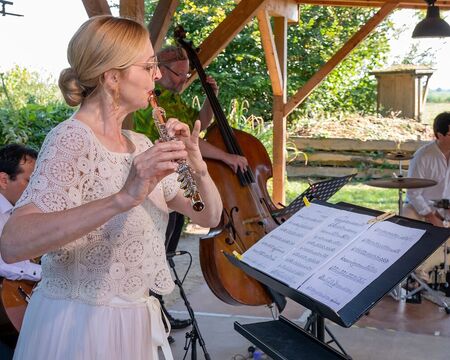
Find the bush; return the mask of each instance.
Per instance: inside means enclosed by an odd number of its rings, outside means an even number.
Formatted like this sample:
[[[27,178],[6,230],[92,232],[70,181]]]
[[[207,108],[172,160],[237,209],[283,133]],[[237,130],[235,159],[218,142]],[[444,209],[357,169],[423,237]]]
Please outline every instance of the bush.
[[[66,119],[72,114],[73,110],[62,101],[59,91],[55,83],[51,83],[50,79],[42,80],[37,73],[20,68],[16,67],[9,71],[0,75],[1,84],[0,101],[0,145],[4,145],[10,143],[18,143],[25,144],[39,150],[46,135],[55,125]]]
[[[0,122],[1,126],[0,133],[0,145],[4,145],[12,142],[25,144],[39,150],[47,134],[55,125],[68,118],[72,114],[73,110],[66,105],[59,103],[45,105],[33,104],[27,104],[23,107],[17,110],[10,108],[0,108]]]

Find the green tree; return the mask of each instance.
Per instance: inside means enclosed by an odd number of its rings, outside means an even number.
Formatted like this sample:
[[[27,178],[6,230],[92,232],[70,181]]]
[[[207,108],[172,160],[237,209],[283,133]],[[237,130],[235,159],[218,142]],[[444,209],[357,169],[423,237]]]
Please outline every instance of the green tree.
[[[0,106],[3,107],[12,106],[16,109],[31,103],[40,104],[50,103],[59,101],[63,98],[59,95],[59,90],[53,78],[48,78],[44,79],[36,72],[27,70],[28,69],[16,66],[4,73],[0,73],[0,78],[2,89],[0,92]]]

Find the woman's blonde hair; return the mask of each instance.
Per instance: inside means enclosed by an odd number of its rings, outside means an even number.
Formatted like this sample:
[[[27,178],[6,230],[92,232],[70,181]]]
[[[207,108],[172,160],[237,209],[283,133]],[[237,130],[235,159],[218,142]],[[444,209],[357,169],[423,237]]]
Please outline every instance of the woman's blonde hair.
[[[88,96],[94,92],[102,81],[102,75],[109,69],[125,69],[138,60],[149,38],[149,34],[147,30],[142,24],[130,19],[115,17],[108,15],[94,16],[82,24],[69,43],[67,53],[68,60],[70,67],[62,71],[59,78],[59,86],[66,102],[71,106],[79,105]]]

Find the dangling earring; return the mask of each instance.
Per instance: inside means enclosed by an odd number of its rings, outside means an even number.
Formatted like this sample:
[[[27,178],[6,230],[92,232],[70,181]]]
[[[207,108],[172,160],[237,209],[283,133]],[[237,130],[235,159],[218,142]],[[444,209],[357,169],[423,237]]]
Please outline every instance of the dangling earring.
[[[113,100],[112,104],[113,106],[113,110],[116,111],[119,109],[120,105],[120,97],[119,88],[119,84],[117,84],[117,86],[114,90],[113,96]]]

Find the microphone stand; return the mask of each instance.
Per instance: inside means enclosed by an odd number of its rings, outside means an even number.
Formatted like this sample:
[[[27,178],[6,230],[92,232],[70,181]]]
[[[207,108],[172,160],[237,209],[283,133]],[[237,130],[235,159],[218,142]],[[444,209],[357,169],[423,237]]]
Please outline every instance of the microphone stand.
[[[186,351],[185,356],[182,358],[185,359],[190,347],[191,347],[191,360],[197,360],[197,350],[196,345],[198,341],[203,351],[206,360],[212,360],[207,350],[195,317],[194,312],[189,302],[185,293],[178,275],[175,269],[175,264],[172,258],[176,255],[180,255],[185,252],[173,252],[175,253],[168,254],[167,259],[175,277],[175,283],[179,289],[180,295],[183,300],[189,314],[192,324],[192,330],[186,333],[186,341],[184,349]]]

